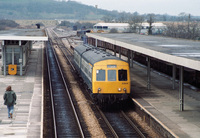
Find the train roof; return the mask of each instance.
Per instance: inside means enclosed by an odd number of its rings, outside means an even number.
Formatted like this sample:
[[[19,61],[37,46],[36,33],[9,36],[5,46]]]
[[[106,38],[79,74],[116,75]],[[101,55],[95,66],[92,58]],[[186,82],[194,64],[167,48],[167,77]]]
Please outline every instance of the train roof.
[[[84,45],[80,45],[76,47],[75,46],[75,51],[76,51],[80,54],[82,54],[83,58],[88,62],[93,65],[98,62],[101,61],[111,59],[124,61],[124,60],[117,58],[119,57],[114,56],[107,52],[106,52],[103,50],[99,48],[97,48],[93,46]]]
[[[115,27],[129,27],[129,23],[98,23],[93,26],[102,26]]]

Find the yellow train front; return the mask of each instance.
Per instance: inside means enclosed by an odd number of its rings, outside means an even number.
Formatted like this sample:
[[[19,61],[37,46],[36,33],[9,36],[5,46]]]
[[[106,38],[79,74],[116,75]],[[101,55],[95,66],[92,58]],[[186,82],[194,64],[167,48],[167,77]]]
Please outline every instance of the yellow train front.
[[[130,81],[129,64],[126,62],[102,50],[95,47],[90,46],[86,45],[79,45],[81,46],[77,46],[74,50],[74,57],[75,67],[84,81],[88,86],[88,87],[91,91],[91,95],[93,99],[99,103],[114,103],[114,102],[123,100],[127,99],[129,94],[130,94]]]

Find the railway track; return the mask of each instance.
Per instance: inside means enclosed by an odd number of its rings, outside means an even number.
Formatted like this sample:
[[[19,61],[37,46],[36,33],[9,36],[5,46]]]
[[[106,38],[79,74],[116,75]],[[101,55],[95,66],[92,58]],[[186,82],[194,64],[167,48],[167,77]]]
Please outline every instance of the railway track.
[[[126,115],[123,111],[112,112],[108,111],[103,111],[97,107],[96,106],[97,110],[101,116],[102,119],[103,117],[103,122],[106,124],[107,128],[104,128],[106,132],[109,128],[108,136],[115,137],[140,137],[144,138],[145,137],[143,134],[134,124]],[[65,57],[72,66],[73,69],[75,70],[72,63],[73,62],[72,56],[73,58],[72,52],[65,46],[64,45],[61,40],[57,38],[55,43],[58,44],[59,47],[65,56]],[[56,37],[56,36],[57,35],[53,36]],[[89,96],[89,93],[88,94]]]
[[[121,137],[126,138],[126,137],[129,138],[145,138],[146,136],[142,133],[140,129],[137,128],[137,127],[129,118],[124,112],[124,111],[118,109],[117,111],[103,111],[101,110],[97,107],[101,115],[107,126],[108,126],[112,133],[114,137],[119,138]]]
[[[48,72],[49,76],[49,80],[52,106],[54,127],[54,137],[85,137],[83,131],[82,127],[80,123],[79,118],[76,112],[68,87],[66,83],[60,66],[54,50],[52,47],[50,42],[47,42],[46,50],[47,56]]]

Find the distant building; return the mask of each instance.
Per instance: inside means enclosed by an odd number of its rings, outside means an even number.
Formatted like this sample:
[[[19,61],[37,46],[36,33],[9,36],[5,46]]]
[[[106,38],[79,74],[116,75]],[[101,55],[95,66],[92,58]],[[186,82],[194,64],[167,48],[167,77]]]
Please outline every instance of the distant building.
[[[127,23],[98,23],[93,26],[93,31],[96,32],[110,32],[111,29],[115,29],[119,32],[128,32],[129,30],[129,24]]]
[[[165,29],[166,29],[166,25],[165,25],[162,23],[153,23],[152,26],[152,34],[156,35],[157,34],[162,34]],[[142,23],[140,28],[139,26],[137,29],[137,33],[144,34],[148,34],[149,24],[150,23]]]
[[[125,32],[130,32],[130,27],[129,23],[98,23],[93,26],[93,32],[110,32],[112,28],[113,29],[116,29],[118,33]],[[153,23],[152,26],[153,26],[152,29],[152,34],[162,34],[165,29],[166,29],[166,25],[165,25],[162,23]],[[136,32],[140,34],[148,34],[149,24],[150,23],[141,23],[143,24],[139,24],[138,23]]]

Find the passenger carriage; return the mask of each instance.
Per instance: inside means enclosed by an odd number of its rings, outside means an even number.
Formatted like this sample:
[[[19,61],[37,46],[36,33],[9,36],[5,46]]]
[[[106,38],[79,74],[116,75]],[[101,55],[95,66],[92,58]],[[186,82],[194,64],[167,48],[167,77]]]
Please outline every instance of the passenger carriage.
[[[74,48],[74,57],[75,67],[80,75],[88,86],[91,91],[91,95],[93,99],[98,101],[99,102],[107,102],[112,103],[118,101],[127,99],[129,94],[130,94],[130,82],[129,65],[128,63],[108,53],[101,49],[91,46],[85,45],[81,45]]]

